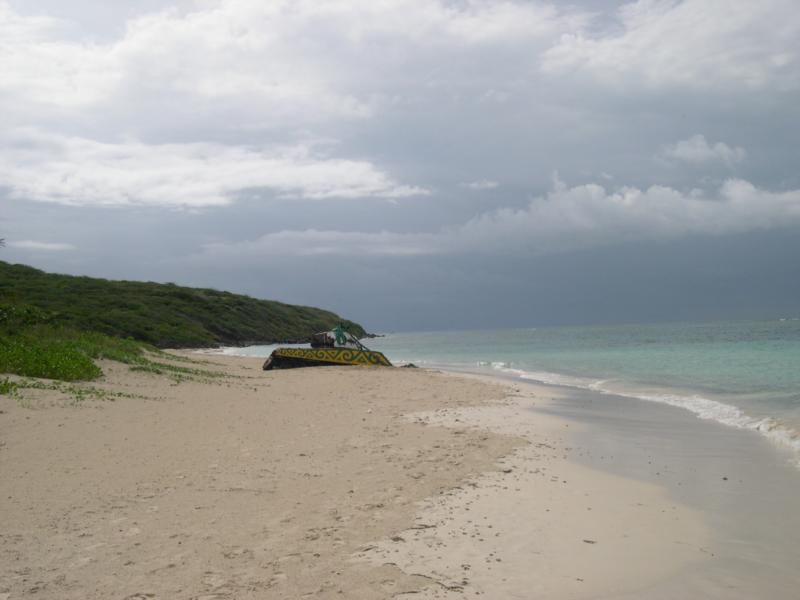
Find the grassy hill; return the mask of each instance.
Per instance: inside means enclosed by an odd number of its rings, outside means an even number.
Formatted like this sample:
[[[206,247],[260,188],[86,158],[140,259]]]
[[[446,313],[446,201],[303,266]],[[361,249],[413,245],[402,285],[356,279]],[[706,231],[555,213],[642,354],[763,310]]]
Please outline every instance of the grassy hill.
[[[116,338],[131,338],[161,348],[204,347],[262,342],[306,342],[311,333],[329,329],[341,321],[350,332],[359,337],[365,335],[364,329],[358,324],[342,319],[334,313],[316,308],[292,305],[209,289],[201,289],[149,282],[117,281],[46,273],[31,267],[0,261],[0,303],[10,306],[34,307],[50,315],[51,324],[83,332],[95,332]]]

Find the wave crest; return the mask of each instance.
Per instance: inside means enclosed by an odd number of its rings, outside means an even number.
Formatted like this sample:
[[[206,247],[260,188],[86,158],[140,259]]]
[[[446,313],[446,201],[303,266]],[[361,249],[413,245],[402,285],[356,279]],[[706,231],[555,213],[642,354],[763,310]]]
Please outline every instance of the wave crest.
[[[800,469],[800,432],[771,417],[758,418],[749,415],[737,407],[712,399],[697,395],[632,393],[627,391],[613,390],[607,387],[608,380],[590,379],[548,372],[529,371],[513,368],[504,363],[491,363],[494,369],[520,378],[545,384],[563,386],[590,390],[605,394],[610,394],[665,404],[690,411],[700,418],[715,421],[728,426],[757,432],[778,445],[794,451],[794,464]]]

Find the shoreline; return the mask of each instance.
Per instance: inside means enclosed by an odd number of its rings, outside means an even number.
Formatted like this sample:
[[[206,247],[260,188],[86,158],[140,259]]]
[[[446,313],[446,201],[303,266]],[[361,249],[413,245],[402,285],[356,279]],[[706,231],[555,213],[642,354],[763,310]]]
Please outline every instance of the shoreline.
[[[625,389],[614,389],[593,383],[588,385],[562,381],[576,378],[553,373],[543,374],[552,376],[552,380],[538,378],[532,374],[512,368],[503,367],[491,372],[445,365],[432,365],[425,368],[480,378],[490,381],[500,381],[525,385],[542,386],[561,390],[578,395],[593,394],[609,398],[625,398],[639,402],[674,408],[690,414],[696,419],[735,430],[747,435],[756,434],[769,442],[777,454],[785,457],[800,474],[800,436],[796,423],[779,420],[771,416],[752,416],[739,407],[711,397],[703,396],[689,390],[665,388],[656,393]]]
[[[791,451],[752,430],[733,427],[716,421],[703,419],[679,406],[644,401],[640,398],[528,381],[504,374],[492,376],[481,373],[455,371],[454,375],[489,381],[502,381],[506,386],[534,390],[543,395],[553,391],[550,401],[530,408],[541,415],[567,420],[570,424],[570,460],[592,469],[657,486],[673,501],[700,512],[709,530],[708,546],[703,550],[712,560],[684,569],[680,578],[670,578],[650,588],[644,596],[633,594],[630,598],[720,597],[747,600],[755,597],[792,598],[800,585],[800,515],[796,509],[796,498],[800,497],[800,476]]]
[[[581,392],[589,391],[612,397],[622,396],[646,402],[675,407],[692,413],[696,418],[715,422],[745,432],[755,433],[769,440],[779,453],[787,453],[788,458],[800,473],[800,412],[795,416],[778,416],[766,414],[743,407],[723,395],[677,386],[671,387],[630,383],[592,378],[553,372],[536,371],[531,372],[511,367],[504,363],[490,363],[481,361],[477,367],[423,360],[413,363],[422,368],[479,377],[491,381],[509,381],[523,384],[527,383]],[[254,356],[235,347],[222,347],[208,353],[229,356]],[[257,346],[259,353],[276,346]],[[405,362],[401,361],[396,364],[401,367]]]
[[[800,474],[785,448],[777,447],[773,441],[752,431],[735,428],[716,422],[697,418],[694,414],[673,406],[642,401],[635,398],[577,392],[566,401],[539,410],[569,419],[583,426],[575,430],[574,441],[581,450],[572,456],[581,464],[663,487],[674,500],[702,512],[711,534],[710,547],[714,557],[701,569],[687,569],[681,578],[666,582],[647,597],[660,598],[691,597],[722,597],[733,600],[748,600],[755,597],[792,598],[800,586],[800,515],[796,509],[796,500],[800,495]]]
[[[660,486],[609,473],[577,463],[569,457],[575,450],[570,440],[577,423],[538,412],[536,407],[549,405],[559,395],[557,390],[538,385],[535,390],[509,385],[513,395],[502,405],[437,410],[407,417],[431,425],[459,429],[470,428],[523,438],[527,443],[499,461],[499,470],[484,472],[438,498],[423,501],[414,526],[359,553],[358,558],[376,564],[395,563],[405,571],[423,574],[440,584],[413,596],[417,598],[598,598],[645,592],[708,558],[709,533],[700,512],[673,501]]]
[[[564,390],[520,382],[478,381],[468,376],[423,370],[330,368],[261,372],[262,359],[183,353],[226,373],[221,379],[177,382],[108,362],[98,386],[143,396],[71,405],[52,391],[38,391],[27,409],[8,397],[0,397],[0,463],[9,491],[0,501],[2,520],[0,594],[11,600],[35,591],[40,598],[275,598],[530,597],[530,590],[549,598],[650,597],[683,574],[703,571],[711,557],[712,525],[701,507],[677,501],[663,481],[649,481],[585,462],[592,429],[573,415],[555,414],[570,402]]]

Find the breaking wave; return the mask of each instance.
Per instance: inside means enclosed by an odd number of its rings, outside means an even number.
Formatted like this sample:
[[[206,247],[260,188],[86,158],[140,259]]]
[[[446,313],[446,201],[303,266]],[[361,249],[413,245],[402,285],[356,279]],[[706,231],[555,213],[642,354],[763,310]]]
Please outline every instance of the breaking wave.
[[[771,417],[758,418],[749,415],[737,407],[712,399],[697,395],[686,395],[663,393],[641,393],[609,388],[607,380],[592,379],[540,371],[529,371],[513,368],[507,363],[489,363],[494,370],[523,379],[550,385],[555,385],[590,390],[605,394],[629,397],[668,405],[688,410],[701,419],[712,420],[725,425],[741,429],[754,431],[766,437],[776,444],[794,452],[794,463],[800,469],[800,432]]]

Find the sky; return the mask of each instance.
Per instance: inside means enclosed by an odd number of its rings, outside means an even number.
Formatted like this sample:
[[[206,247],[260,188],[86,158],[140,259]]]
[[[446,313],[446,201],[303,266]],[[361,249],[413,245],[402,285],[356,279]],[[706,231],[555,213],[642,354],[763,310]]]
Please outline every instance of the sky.
[[[570,2],[510,0],[0,0],[0,236],[6,240],[0,259],[56,272],[209,287],[330,309],[375,331],[454,329],[658,321],[792,317],[800,315],[800,15],[796,0],[577,0]]]

